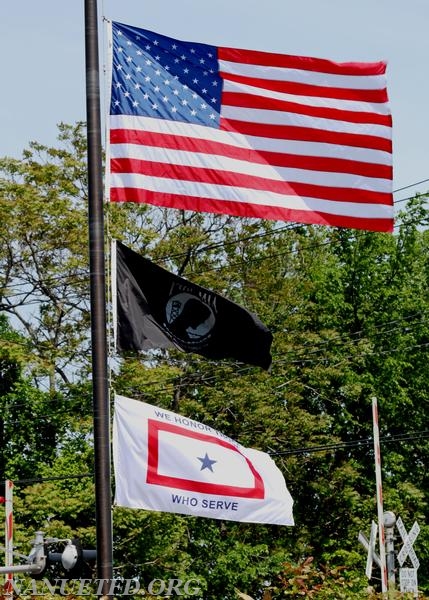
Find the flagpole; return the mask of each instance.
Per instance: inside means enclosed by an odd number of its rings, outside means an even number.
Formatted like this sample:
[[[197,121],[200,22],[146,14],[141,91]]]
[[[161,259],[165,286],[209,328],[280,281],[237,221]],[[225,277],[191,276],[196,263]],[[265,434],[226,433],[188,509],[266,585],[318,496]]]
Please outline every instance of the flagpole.
[[[92,365],[94,461],[96,518],[97,578],[105,580],[101,588],[103,598],[109,598],[110,582],[113,578],[112,523],[111,504],[110,430],[107,355],[105,271],[103,196],[101,130],[99,70],[98,35],[98,15],[97,0],[85,0],[85,35],[86,81],[88,184],[88,207],[91,319]]]

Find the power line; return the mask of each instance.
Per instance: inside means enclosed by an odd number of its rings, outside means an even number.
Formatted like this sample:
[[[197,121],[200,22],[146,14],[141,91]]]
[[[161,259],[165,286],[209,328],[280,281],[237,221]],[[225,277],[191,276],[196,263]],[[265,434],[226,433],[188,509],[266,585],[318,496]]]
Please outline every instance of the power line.
[[[213,243],[195,250],[193,254],[199,254],[206,251],[218,248],[226,247],[232,245],[259,238],[267,237],[288,231],[294,231],[306,225],[302,224],[297,224],[288,224],[282,227],[274,228],[268,232],[259,233],[244,237],[237,238],[227,242],[223,241],[218,243]],[[173,254],[161,257],[157,260],[165,262],[174,258],[186,257],[187,252]],[[393,191],[393,193],[404,190],[429,181],[429,178]],[[60,275],[52,279],[56,281],[75,277],[75,275]],[[394,224],[394,228],[397,228],[404,224],[420,224],[419,220],[414,221],[412,220],[398,225]],[[407,201],[413,199],[416,195],[394,201],[395,204]],[[15,294],[7,294],[11,297],[22,295],[31,294],[35,292],[23,292]],[[15,287],[28,285],[28,281],[14,284]],[[203,274],[220,268],[215,269],[209,269],[205,271],[193,273],[194,274]],[[83,280],[75,280],[75,282],[85,281],[87,278],[87,273],[81,273],[85,276]],[[298,250],[308,249],[304,245]],[[322,243],[328,245],[333,242],[329,241]],[[318,247],[310,245],[308,248]],[[50,281],[47,285],[53,285]],[[290,253],[297,252],[292,250]],[[272,258],[270,255],[267,259]],[[425,220],[424,216],[421,220]],[[37,304],[37,300],[33,303]]]
[[[83,473],[79,474],[72,474],[60,476],[44,477],[33,478],[17,479],[13,479],[14,485],[20,485],[27,484],[29,485],[37,483],[42,483],[54,481],[59,481],[84,478],[89,477],[93,478],[94,474],[92,473]]]
[[[306,250],[311,250],[322,247],[341,244],[341,240],[326,240],[318,243],[304,245],[281,252],[273,254],[267,254],[251,260],[238,260],[234,262],[230,262],[202,270],[191,271],[185,276],[203,275],[207,273],[214,272],[241,266],[243,263],[247,266],[273,259],[300,253]],[[193,254],[199,254],[205,251],[219,247],[220,248],[239,243],[260,237],[269,237],[285,231],[293,231],[303,225],[280,228],[279,229],[264,233],[257,234],[243,238],[239,238],[232,241],[209,245],[195,250]],[[38,298],[25,302],[26,307],[32,305],[36,306],[45,301],[43,298],[43,292],[37,289],[30,291],[8,293],[8,286],[3,289],[3,295],[7,294],[8,298],[14,298],[30,296],[38,296]],[[70,275],[58,276],[58,280],[63,279],[70,279],[70,285],[86,283],[88,276],[86,273],[82,273],[83,279],[71,279],[75,276]],[[394,224],[394,230],[405,225],[419,225],[426,221],[429,217],[422,217],[421,219],[405,221],[399,224]],[[159,258],[158,260],[165,262],[172,259],[186,256],[186,253],[179,253]],[[84,302],[89,300],[78,296],[69,295],[68,300],[75,299],[80,302]],[[13,284],[13,289],[22,286],[27,286],[28,282],[22,282]],[[4,310],[15,307],[6,304]],[[77,310],[80,307],[69,305]],[[406,198],[397,202],[401,202],[410,199]]]
[[[271,456],[287,456],[307,454],[313,454],[321,452],[328,452],[373,445],[373,438],[361,438],[359,439],[331,444],[325,444],[318,446],[313,446],[303,447],[279,451],[266,451]],[[20,479],[13,479],[14,485],[29,485],[54,481],[62,481],[89,477],[93,478],[93,473],[81,473],[79,474],[70,474],[48,477],[40,477]],[[409,433],[380,436],[380,443],[404,442],[429,439],[429,430],[423,430]]]
[[[214,382],[224,379],[218,375],[213,375],[193,382],[192,381],[181,384],[176,382],[171,383],[171,392],[184,387],[188,387],[192,385],[205,385],[211,381]],[[377,349],[366,356],[383,355],[388,355],[395,352],[401,352],[418,348],[425,348],[429,347],[429,341],[421,344],[415,344],[410,346],[397,348],[386,350]],[[340,361],[330,366],[337,368],[352,359],[354,359],[365,356],[362,353],[357,355],[350,355],[342,357]],[[297,358],[289,363],[299,365],[315,363],[318,359]],[[52,418],[52,413],[50,414],[33,416],[33,420],[37,422],[46,419]],[[168,383],[164,382],[157,387],[152,387],[152,393],[160,389],[164,391],[168,391]],[[60,409],[62,414],[75,414],[76,407],[72,407],[70,410]],[[250,371],[251,367],[246,367],[236,370],[235,374]],[[18,425],[21,421],[17,419],[12,421],[8,421],[8,425]],[[289,359],[280,359],[273,364],[284,364]],[[152,384],[148,383],[148,387]]]
[[[304,447],[288,450],[272,452],[267,452],[272,456],[281,456],[323,452],[335,450],[341,450],[349,448],[354,448],[362,446],[373,445],[373,438],[362,438],[345,442],[341,442],[317,446]],[[425,430],[420,432],[415,432],[408,434],[400,434],[380,437],[380,442],[382,443],[403,442],[429,438],[429,430]]]
[[[288,225],[283,227],[263,234],[259,233],[254,236],[249,236],[241,239],[252,239],[252,237],[258,237],[268,235],[272,235],[287,230],[293,229],[296,227],[301,227],[301,225],[296,226]],[[247,261],[246,264],[255,263],[259,260],[264,260],[271,259],[278,256],[283,256],[289,253],[297,252],[299,250],[292,250],[285,253],[281,253],[272,255],[267,255],[259,259],[255,259],[251,261]],[[328,241],[317,244],[311,244],[307,246],[300,246],[300,251],[324,246],[329,245],[334,242]],[[331,344],[332,342],[332,338],[320,343],[317,347],[313,347],[313,354],[321,351],[320,349],[322,345]],[[6,340],[10,343],[19,345],[26,346],[26,343],[22,342],[22,344],[16,341]],[[350,339],[345,341],[344,340],[344,344],[348,343],[352,343],[351,337],[357,334],[350,334]],[[242,240],[235,240],[232,242],[228,242],[228,244],[233,243],[237,243]],[[423,181],[406,187],[412,187],[412,185],[416,185],[425,181],[429,181],[429,180],[423,180]],[[286,361],[275,361],[275,364],[280,364]],[[215,243],[214,247],[220,245],[221,247],[225,243],[221,243],[217,245]],[[248,369],[239,369],[239,372],[244,372]],[[300,362],[302,362],[303,357],[299,356]],[[309,362],[309,360],[304,357],[304,361]],[[209,246],[204,247],[207,249],[214,246]],[[233,266],[236,264],[242,264],[237,262],[233,264]],[[71,276],[64,276],[64,279],[69,277]],[[343,337],[348,334],[342,334],[342,338]],[[417,346],[410,346],[410,348],[415,347],[419,347]],[[203,272],[207,272],[211,269],[203,271]],[[203,248],[198,251],[202,251],[205,249]],[[215,268],[210,270],[216,270]],[[385,351],[389,353],[389,350]],[[415,326],[419,325],[417,323]],[[219,268],[223,268],[222,266]],[[296,360],[293,362],[297,362]]]
[[[424,318],[428,311],[420,311],[410,315],[383,323],[372,325],[371,338],[362,338],[361,335],[367,335],[365,329],[350,333],[339,333],[316,344],[304,344],[293,348],[288,353],[293,360],[287,357],[273,361],[273,367],[289,362],[293,364],[299,364],[315,362],[319,353],[324,352],[327,346],[341,342],[341,349],[351,344],[355,345],[359,339],[372,341],[379,337],[408,329],[412,329],[428,322]],[[171,379],[158,383],[140,383],[141,388],[149,387],[154,391],[161,389],[165,391],[182,389],[194,385],[203,385],[217,382],[221,377],[216,374],[209,377],[204,376],[200,377],[198,373],[191,373],[184,376],[189,379],[182,384],[176,380],[182,376],[175,375]],[[384,350],[376,348],[366,354],[367,357],[376,354],[403,351],[403,347]],[[254,371],[252,366],[242,366],[235,369],[235,374],[243,374]],[[354,359],[365,356],[361,353],[343,357],[343,360]],[[230,365],[235,363],[224,361],[208,361],[215,365]],[[25,403],[16,403],[6,407],[13,410],[26,405]],[[15,341],[2,339],[16,346],[26,346],[23,342]],[[48,403],[64,402],[63,398],[49,398]],[[415,344],[407,348],[418,348],[427,344]],[[175,367],[175,360],[170,358],[171,365]],[[391,325],[398,325],[396,328]]]
[[[429,179],[425,179],[420,181],[397,189],[393,191],[393,193],[414,187],[421,184],[429,182]]]

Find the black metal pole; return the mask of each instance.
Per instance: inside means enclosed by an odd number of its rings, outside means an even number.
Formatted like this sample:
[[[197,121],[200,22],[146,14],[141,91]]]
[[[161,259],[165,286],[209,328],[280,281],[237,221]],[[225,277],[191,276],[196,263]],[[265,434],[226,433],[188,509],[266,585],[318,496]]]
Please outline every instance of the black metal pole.
[[[95,470],[96,529],[97,545],[97,577],[106,581],[101,588],[103,596],[107,597],[113,575],[110,445],[110,432],[107,353],[106,312],[103,193],[101,131],[98,39],[98,19],[97,0],[85,0],[86,94],[87,118],[88,200],[91,312],[92,367]]]

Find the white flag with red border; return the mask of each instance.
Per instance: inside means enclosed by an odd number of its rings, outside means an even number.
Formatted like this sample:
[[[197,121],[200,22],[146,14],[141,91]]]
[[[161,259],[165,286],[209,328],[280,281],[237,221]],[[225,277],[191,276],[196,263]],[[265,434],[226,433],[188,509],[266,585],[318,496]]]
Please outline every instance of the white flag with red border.
[[[209,426],[173,412],[116,394],[113,427],[113,454],[116,486],[115,493],[115,502],[118,506],[245,522],[287,525],[294,525],[292,509],[293,502],[282,474],[268,454],[254,449],[246,448],[225,435]]]

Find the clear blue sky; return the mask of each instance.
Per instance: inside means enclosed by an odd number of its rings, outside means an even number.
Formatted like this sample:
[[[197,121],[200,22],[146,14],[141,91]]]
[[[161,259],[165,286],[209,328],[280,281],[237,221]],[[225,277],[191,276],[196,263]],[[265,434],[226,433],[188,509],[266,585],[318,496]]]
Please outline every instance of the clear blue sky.
[[[235,46],[302,55],[315,56],[341,61],[363,61],[388,60],[388,86],[393,116],[394,170],[394,190],[429,178],[429,37],[427,31],[429,20],[429,0],[293,0],[217,0],[209,3],[203,0],[99,0],[99,13],[107,18],[153,30],[174,37],[226,46]],[[71,123],[86,119],[85,105],[84,0],[61,1],[57,0],[15,0],[3,5],[0,21],[0,38],[2,85],[0,120],[0,156],[19,156],[31,139],[49,145],[56,145],[57,122]],[[418,191],[424,192],[429,189],[429,182],[395,193],[397,200]],[[103,63],[106,59],[106,28],[100,19],[100,56]],[[102,80],[102,94],[106,86]]]

